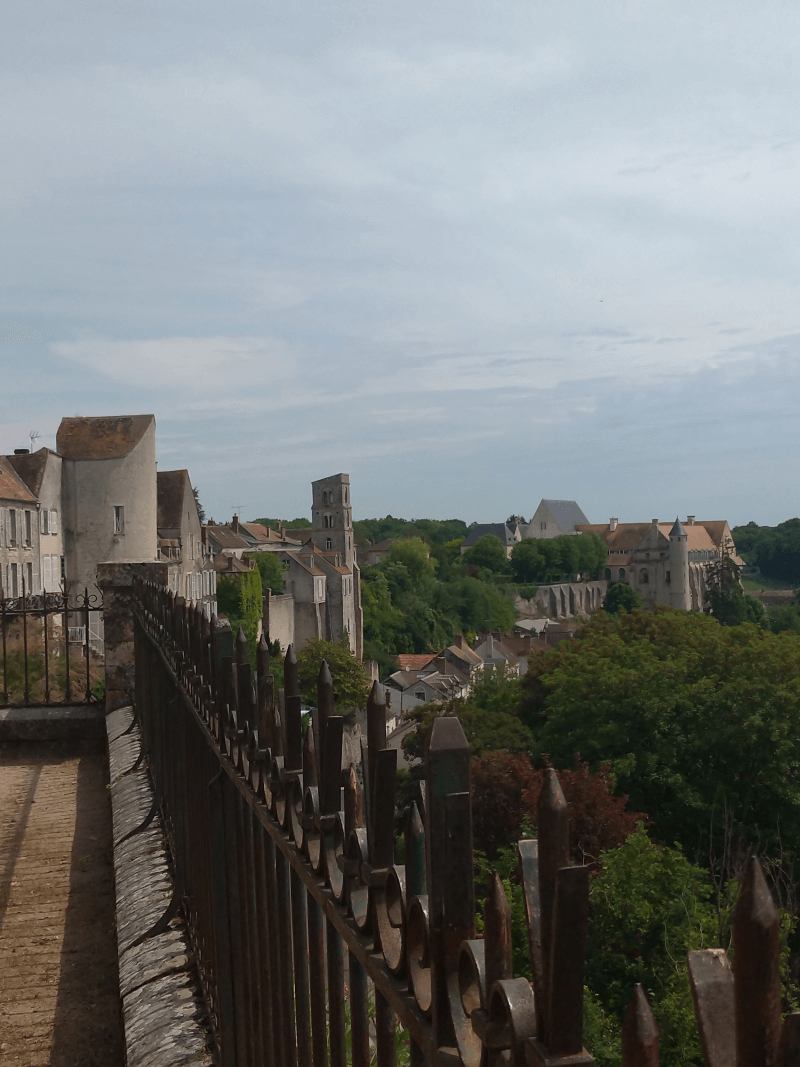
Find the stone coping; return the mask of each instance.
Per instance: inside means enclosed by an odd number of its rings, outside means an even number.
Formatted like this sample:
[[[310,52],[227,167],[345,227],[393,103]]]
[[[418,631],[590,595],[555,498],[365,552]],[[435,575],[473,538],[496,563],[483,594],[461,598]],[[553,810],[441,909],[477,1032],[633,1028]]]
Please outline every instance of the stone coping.
[[[0,742],[62,741],[104,738],[106,731],[104,710],[101,704],[85,705],[0,708]]]

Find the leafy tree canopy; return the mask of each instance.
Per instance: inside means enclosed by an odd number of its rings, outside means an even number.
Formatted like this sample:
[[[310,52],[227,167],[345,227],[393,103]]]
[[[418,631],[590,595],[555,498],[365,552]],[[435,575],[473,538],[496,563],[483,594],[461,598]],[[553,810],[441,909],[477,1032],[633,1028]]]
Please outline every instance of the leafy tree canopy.
[[[717,834],[726,812],[746,842],[775,846],[779,836],[794,849],[800,833],[800,642],[793,633],[775,635],[748,624],[724,628],[711,616],[660,608],[656,613],[639,611],[614,617],[599,612],[583,628],[579,637],[533,659],[523,682],[523,718],[535,736],[534,753],[549,752],[556,766],[569,767],[577,750],[595,768],[609,761],[619,790],[629,794],[632,808],[649,812],[661,840],[680,841],[688,849],[707,850],[712,826]]]
[[[217,583],[217,610],[219,616],[226,616],[229,620],[234,633],[234,640],[239,627],[243,629],[248,641],[248,650],[251,663],[255,663],[255,655],[258,627],[263,611],[263,591],[260,572],[257,567],[252,570],[235,576],[220,576]]]
[[[621,609],[629,613],[642,607],[642,599],[638,592],[625,583],[615,583],[608,590],[603,602],[603,609],[610,614],[617,614]]]
[[[335,643],[314,639],[306,643],[297,656],[301,695],[308,704],[317,705],[317,681],[323,658],[327,660],[333,680],[336,712],[364,709],[369,692],[369,682],[362,663],[351,653],[346,635],[340,642]]]
[[[253,560],[260,574],[263,588],[268,588],[278,593],[283,591],[285,582],[284,575],[287,568],[286,564],[282,562],[276,554],[271,552],[259,552],[245,555],[245,559]]]
[[[766,577],[786,582],[787,589],[800,584],[800,518],[793,518],[774,527],[761,527],[751,523],[744,526],[734,528],[731,532],[738,552],[750,564],[754,566]]]
[[[498,536],[488,533],[483,535],[468,549],[463,554],[464,561],[475,568],[484,568],[495,573],[502,573],[509,570],[509,564],[505,546]]]

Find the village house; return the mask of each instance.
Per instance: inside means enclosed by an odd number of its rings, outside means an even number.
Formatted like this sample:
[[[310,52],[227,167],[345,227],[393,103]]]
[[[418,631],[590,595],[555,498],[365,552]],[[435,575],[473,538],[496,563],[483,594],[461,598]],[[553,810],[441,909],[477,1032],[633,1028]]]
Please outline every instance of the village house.
[[[510,558],[514,547],[522,538],[521,526],[515,523],[513,527],[505,523],[497,523],[485,524],[471,523],[466,537],[462,542],[460,548],[462,555],[483,536],[490,534],[499,538],[505,547],[507,557]]]
[[[159,559],[169,563],[169,586],[175,594],[184,597],[188,602],[200,605],[207,618],[216,613],[216,572],[204,536],[197,505],[188,470],[157,471],[157,510]]]
[[[579,526],[587,524],[588,520],[575,500],[547,499],[542,498],[530,522],[524,530],[523,534],[524,538],[533,538],[546,539],[567,535],[576,535],[579,531]]]
[[[37,501],[39,536],[39,587],[33,592],[56,593],[60,591],[64,575],[64,560],[61,517],[61,505],[62,461],[60,455],[44,447],[33,453],[26,449],[19,449],[6,458]]]
[[[25,594],[32,595],[40,593],[40,554],[38,501],[30,489],[19,476],[7,457],[0,456],[0,585],[6,597],[17,598]]]

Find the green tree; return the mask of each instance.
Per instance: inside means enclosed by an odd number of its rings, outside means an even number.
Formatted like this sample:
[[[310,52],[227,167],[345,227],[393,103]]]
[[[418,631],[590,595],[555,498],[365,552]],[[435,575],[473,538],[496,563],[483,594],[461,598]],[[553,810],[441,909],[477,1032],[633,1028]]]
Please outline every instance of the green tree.
[[[712,901],[713,887],[706,871],[690,863],[679,848],[667,848],[654,844],[641,826],[619,847],[602,854],[602,874],[592,881],[590,898],[591,916],[585,980],[604,1005],[623,1020],[634,984],[640,981],[650,995],[651,1005],[659,1025],[662,1064],[703,1064],[686,965],[686,954],[689,950],[718,946],[719,928],[717,911]]]
[[[479,707],[469,699],[459,698],[442,704],[426,704],[413,709],[409,714],[409,718],[416,723],[416,728],[403,738],[403,747],[410,758],[421,759],[424,755],[428,736],[436,716],[453,715],[458,717],[469,743],[472,754],[478,756],[490,751],[521,752],[528,751],[533,741],[532,734],[516,714],[501,711],[491,712]]]
[[[389,554],[390,561],[404,566],[408,573],[410,582],[415,585],[432,579],[436,571],[437,561],[431,557],[429,548],[421,538],[416,537],[396,541],[391,547]]]
[[[511,556],[511,567],[515,580],[520,583],[528,583],[541,581],[544,577],[545,569],[545,558],[539,548],[540,540],[532,538],[525,538],[514,546]]]
[[[474,567],[484,569],[499,574],[509,570],[509,564],[505,547],[498,536],[488,533],[479,538],[463,555],[464,561]]]
[[[800,634],[800,611],[796,605],[780,605],[770,608],[767,617],[769,627],[774,634],[788,631]]]
[[[475,633],[481,630],[504,632],[512,628],[517,616],[511,599],[495,587],[470,576],[462,576],[445,585],[437,586],[433,594],[433,601],[443,614],[456,621],[458,628],[463,632],[469,631]]]
[[[240,626],[247,637],[250,661],[254,664],[258,629],[263,613],[263,592],[260,572],[257,567],[250,571],[234,576],[220,576],[217,583],[217,614],[228,617],[235,636]]]
[[[600,611],[585,625],[578,639],[564,642],[542,656],[532,657],[523,684],[523,719],[535,734],[534,754],[548,752],[556,766],[569,767],[577,750],[594,769],[609,761],[618,791],[629,794],[631,808],[649,813],[661,841],[678,841],[694,855],[707,855],[711,838],[720,850],[726,817],[744,843],[795,853],[800,832],[800,643],[793,633],[775,635],[748,624],[724,628],[712,616],[660,608],[654,613],[639,611],[614,617]]]
[[[301,695],[306,702],[316,706],[317,698],[317,681],[322,659],[327,660],[332,676],[337,713],[365,709],[370,686],[363,664],[351,653],[346,635],[340,642],[335,643],[314,639],[306,643],[297,655]]]
[[[603,609],[610,614],[617,614],[621,609],[628,612],[643,608],[640,595],[629,585],[622,583],[614,583],[608,590],[603,602]]]
[[[253,560],[260,574],[263,588],[268,588],[275,592],[279,593],[283,591],[285,582],[284,575],[288,566],[281,561],[277,555],[271,552],[260,552],[246,555],[244,559]]]

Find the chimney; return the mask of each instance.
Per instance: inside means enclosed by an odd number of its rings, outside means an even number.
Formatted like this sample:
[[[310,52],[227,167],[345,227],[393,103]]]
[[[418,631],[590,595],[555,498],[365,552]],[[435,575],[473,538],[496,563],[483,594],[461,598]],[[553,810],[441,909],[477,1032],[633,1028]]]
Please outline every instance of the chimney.
[[[695,516],[693,515],[688,515],[686,520],[687,524],[687,525],[692,526],[695,524]]]
[[[616,530],[618,523],[618,518],[613,517],[609,519],[609,524],[610,532],[614,532]]]
[[[232,531],[237,535],[239,531],[239,518],[237,514],[234,514],[231,524]]]
[[[14,455],[26,455],[30,454],[30,450],[26,448],[20,448],[14,450]]]
[[[458,633],[455,638],[455,643],[456,647],[460,649],[464,649],[466,645],[465,639],[462,633]]]

